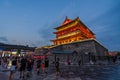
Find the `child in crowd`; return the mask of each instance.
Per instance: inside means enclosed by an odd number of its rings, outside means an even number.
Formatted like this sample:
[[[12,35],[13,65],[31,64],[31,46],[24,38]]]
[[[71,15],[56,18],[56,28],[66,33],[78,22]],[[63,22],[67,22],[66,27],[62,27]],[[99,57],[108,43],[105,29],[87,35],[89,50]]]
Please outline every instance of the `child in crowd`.
[[[45,63],[43,61],[41,65],[42,69],[43,74],[45,70]]]

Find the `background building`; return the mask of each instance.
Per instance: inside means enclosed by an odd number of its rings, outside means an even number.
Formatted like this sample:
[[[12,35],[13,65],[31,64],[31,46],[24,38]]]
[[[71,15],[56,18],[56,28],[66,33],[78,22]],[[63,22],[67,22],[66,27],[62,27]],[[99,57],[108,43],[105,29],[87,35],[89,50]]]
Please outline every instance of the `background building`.
[[[33,47],[32,47],[21,45],[14,45],[8,44],[0,43],[0,56],[4,57],[11,56],[15,56],[18,55],[16,56],[21,55],[23,54],[24,56],[27,52],[28,55],[28,52],[32,52],[36,49]]]

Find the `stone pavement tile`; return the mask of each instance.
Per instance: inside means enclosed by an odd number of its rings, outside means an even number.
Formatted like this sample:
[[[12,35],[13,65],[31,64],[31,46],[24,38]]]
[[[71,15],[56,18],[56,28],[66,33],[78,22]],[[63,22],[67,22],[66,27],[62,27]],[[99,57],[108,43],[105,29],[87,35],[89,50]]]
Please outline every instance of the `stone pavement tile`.
[[[6,74],[0,72],[0,80],[8,80],[8,78]]]
[[[75,77],[77,78],[71,78],[68,80],[83,80],[79,77]]]
[[[59,76],[56,76],[56,74],[52,74],[50,75],[49,75],[45,78],[42,80],[65,80],[65,79]]]
[[[42,79],[46,76],[43,74],[38,75],[34,73],[33,72],[33,76],[30,78],[28,79],[31,80],[44,80]]]
[[[7,78],[9,78],[10,72],[9,70],[1,70],[1,74],[2,72],[5,76],[6,75]],[[14,80],[19,80],[19,72],[17,70],[14,75]]]

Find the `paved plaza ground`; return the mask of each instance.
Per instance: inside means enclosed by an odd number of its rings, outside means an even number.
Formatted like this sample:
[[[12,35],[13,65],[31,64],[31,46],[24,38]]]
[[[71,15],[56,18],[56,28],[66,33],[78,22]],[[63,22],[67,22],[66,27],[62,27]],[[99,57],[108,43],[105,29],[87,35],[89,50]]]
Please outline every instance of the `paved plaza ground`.
[[[120,72],[120,66],[119,64],[116,64],[112,65],[82,65],[80,66],[76,65],[72,66],[74,65],[68,66],[64,65],[60,65],[60,69],[61,73],[59,77],[58,75],[56,78],[55,69],[54,65],[50,65],[48,72],[48,74],[43,73],[41,72],[39,76],[36,73],[35,68],[34,71],[31,73],[34,74],[30,77],[27,77],[24,79],[23,80],[120,80],[120,76],[119,78]],[[1,71],[0,74],[0,80],[8,80],[8,78],[9,72],[7,71]],[[20,80],[22,79],[19,79],[19,74],[18,70],[15,74],[15,79],[13,80]]]

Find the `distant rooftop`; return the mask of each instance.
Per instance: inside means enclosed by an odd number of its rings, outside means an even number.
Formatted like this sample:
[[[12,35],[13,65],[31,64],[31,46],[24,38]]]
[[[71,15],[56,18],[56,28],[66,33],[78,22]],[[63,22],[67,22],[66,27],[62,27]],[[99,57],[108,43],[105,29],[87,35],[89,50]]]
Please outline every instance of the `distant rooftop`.
[[[28,50],[33,51],[34,51],[34,49],[36,48],[27,46],[21,45],[16,45],[8,44],[0,43],[0,49],[1,47],[4,51],[5,50],[18,49]]]

